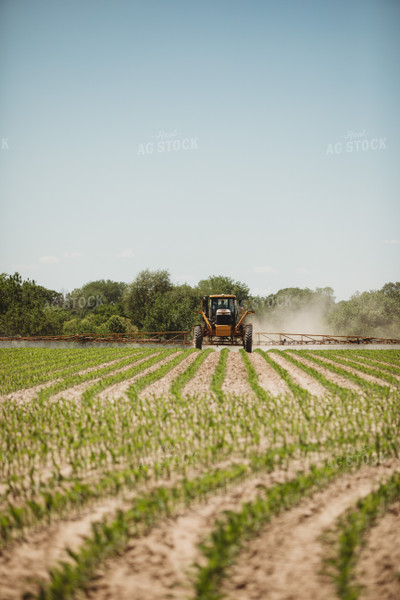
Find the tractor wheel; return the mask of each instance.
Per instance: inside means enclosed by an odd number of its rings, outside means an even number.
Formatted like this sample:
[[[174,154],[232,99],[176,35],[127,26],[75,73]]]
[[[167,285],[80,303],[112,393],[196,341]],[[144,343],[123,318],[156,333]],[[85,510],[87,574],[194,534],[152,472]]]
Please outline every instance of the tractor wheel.
[[[194,327],[194,344],[196,348],[201,350],[202,348],[203,335],[202,334],[202,328],[199,324]]]
[[[252,335],[253,331],[252,326],[251,324],[245,326],[244,331],[244,348],[246,352],[251,353],[252,351]]]

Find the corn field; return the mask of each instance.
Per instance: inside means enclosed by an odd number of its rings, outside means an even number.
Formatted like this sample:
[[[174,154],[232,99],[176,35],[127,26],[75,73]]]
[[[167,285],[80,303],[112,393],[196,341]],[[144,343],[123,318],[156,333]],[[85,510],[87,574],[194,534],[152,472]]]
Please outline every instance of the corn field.
[[[124,348],[97,349],[0,349],[0,600],[125,599],[153,600],[166,599],[353,599],[400,598],[400,456],[400,349],[258,350],[251,354],[227,349]]]

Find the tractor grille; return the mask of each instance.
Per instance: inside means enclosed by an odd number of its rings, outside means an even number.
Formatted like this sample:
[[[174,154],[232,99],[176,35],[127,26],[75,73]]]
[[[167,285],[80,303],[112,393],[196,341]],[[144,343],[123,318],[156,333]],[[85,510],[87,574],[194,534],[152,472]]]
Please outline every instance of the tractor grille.
[[[225,315],[224,314],[222,315],[217,315],[216,321],[217,325],[230,325],[231,321],[231,317],[229,314]]]

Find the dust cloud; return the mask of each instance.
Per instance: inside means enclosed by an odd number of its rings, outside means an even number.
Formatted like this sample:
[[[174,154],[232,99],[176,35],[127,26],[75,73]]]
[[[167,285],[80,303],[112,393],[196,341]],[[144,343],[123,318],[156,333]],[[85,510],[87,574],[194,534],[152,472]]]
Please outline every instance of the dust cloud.
[[[315,299],[307,305],[299,306],[291,302],[289,297],[284,304],[272,306],[261,306],[256,302],[253,303],[252,308],[255,312],[248,321],[253,323],[254,331],[276,333],[289,333],[326,334],[330,332],[326,321],[326,317],[328,310],[326,300],[322,298],[319,301]]]

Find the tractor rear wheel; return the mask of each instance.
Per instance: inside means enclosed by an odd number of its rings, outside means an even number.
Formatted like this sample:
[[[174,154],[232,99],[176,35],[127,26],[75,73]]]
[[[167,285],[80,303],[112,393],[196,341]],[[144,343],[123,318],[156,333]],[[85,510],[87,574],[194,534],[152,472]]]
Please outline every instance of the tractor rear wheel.
[[[245,326],[244,331],[244,348],[246,352],[251,353],[252,351],[252,337],[253,329],[251,324]]]
[[[194,327],[194,342],[195,348],[202,350],[202,343],[203,339],[202,328],[199,324]]]

